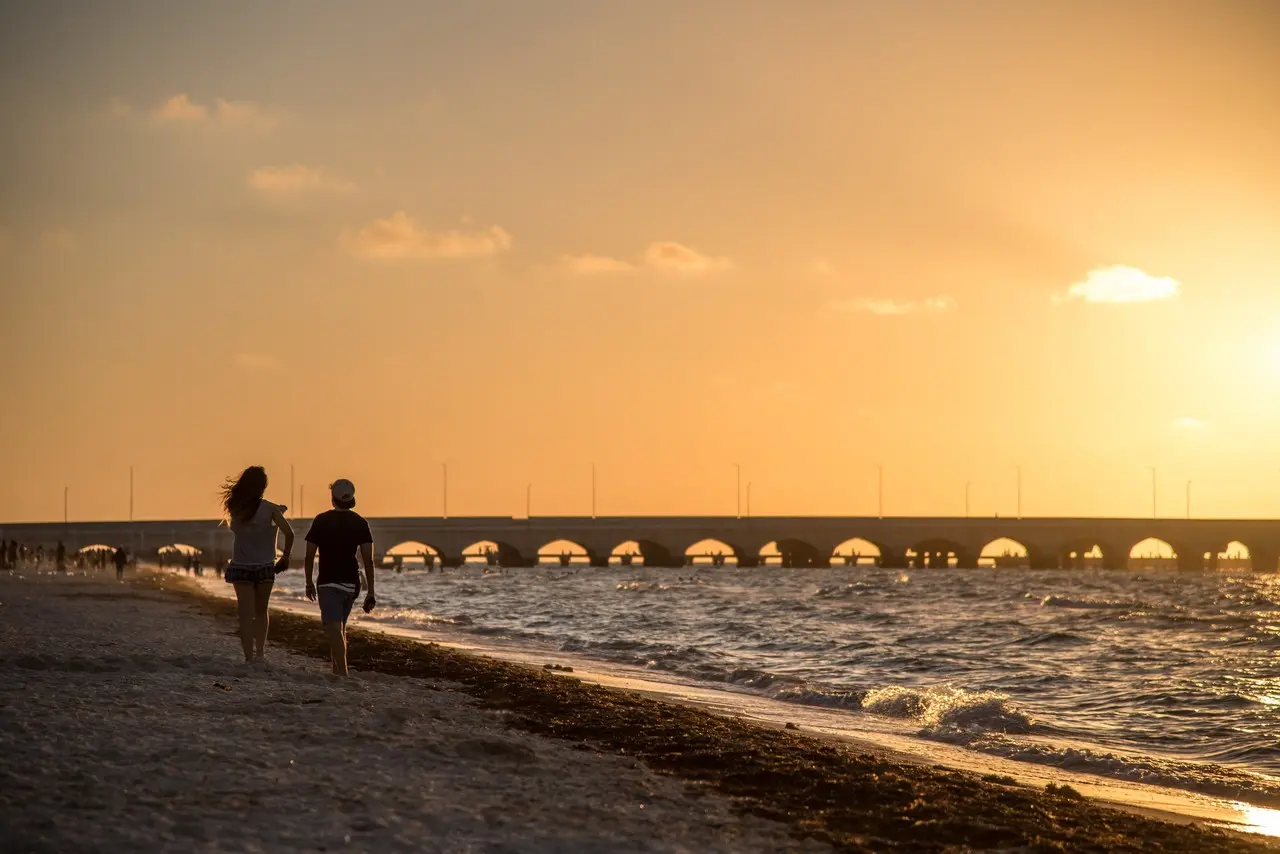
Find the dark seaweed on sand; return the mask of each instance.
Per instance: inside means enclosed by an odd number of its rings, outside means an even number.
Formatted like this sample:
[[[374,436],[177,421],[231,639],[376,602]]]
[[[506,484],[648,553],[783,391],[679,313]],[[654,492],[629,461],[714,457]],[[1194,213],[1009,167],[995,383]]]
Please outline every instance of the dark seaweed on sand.
[[[846,852],[955,852],[990,850],[1013,852],[1199,852],[1221,854],[1277,851],[1263,840],[1196,825],[1174,824],[1096,805],[1065,786],[1043,791],[1012,785],[999,778],[933,768],[842,748],[810,737],[580,682],[576,678],[382,634],[351,630],[350,662],[354,669],[454,683],[448,687],[475,697],[483,707],[504,711],[510,726],[592,750],[632,757],[657,772],[682,778],[697,790],[709,790],[731,797],[739,810],[791,825],[797,837],[813,837]],[[317,620],[274,611],[269,640],[293,652],[328,660],[327,646]],[[235,603],[195,593],[201,606],[230,620],[234,617]]]

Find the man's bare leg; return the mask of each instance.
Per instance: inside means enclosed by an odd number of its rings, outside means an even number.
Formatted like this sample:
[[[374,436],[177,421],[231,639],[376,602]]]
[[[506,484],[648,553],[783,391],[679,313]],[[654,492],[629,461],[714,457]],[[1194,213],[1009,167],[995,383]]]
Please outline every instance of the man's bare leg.
[[[332,668],[335,675],[345,677],[348,673],[346,654],[345,625],[340,622],[325,622],[324,627],[330,647]]]
[[[254,660],[263,660],[269,624],[269,600],[273,587],[273,580],[253,585],[254,591]]]
[[[255,614],[255,606],[254,583],[234,583],[234,587],[237,599],[237,606],[239,621],[239,631],[245,662],[253,661],[253,646]]]

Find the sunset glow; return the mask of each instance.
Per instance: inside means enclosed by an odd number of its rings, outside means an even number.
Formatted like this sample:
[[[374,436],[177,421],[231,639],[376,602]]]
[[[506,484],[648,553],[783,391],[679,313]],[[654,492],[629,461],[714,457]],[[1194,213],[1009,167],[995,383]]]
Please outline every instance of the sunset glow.
[[[0,427],[6,459],[0,518],[61,519],[65,486],[73,519],[124,517],[132,464],[138,516],[210,516],[222,477],[260,461],[287,501],[289,465],[310,499],[339,471],[359,481],[370,514],[441,513],[441,463],[449,463],[451,513],[521,515],[530,482],[541,514],[589,513],[594,463],[600,514],[734,514],[736,462],[754,485],[754,514],[877,514],[879,465],[886,514],[963,514],[987,515],[1016,513],[1019,465],[1025,515],[1148,515],[1153,465],[1161,513],[1182,512],[1189,480],[1197,514],[1252,517],[1280,515],[1280,396],[1280,160],[1276,159],[1280,69],[1272,4],[991,3],[976,4],[722,4],[508,4],[496,15],[471,4],[387,4],[378,12],[345,6],[134,4],[84,8],[74,19],[47,12],[5,12],[0,270],[6,297],[0,328],[12,354],[2,387],[14,413]]]

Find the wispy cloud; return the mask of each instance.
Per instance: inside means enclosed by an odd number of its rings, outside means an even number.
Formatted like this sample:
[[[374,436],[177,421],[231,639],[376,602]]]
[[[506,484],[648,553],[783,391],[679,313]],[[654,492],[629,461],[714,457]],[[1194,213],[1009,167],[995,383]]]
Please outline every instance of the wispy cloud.
[[[248,176],[248,183],[251,188],[267,197],[277,198],[290,197],[319,192],[347,192],[353,187],[350,183],[332,178],[315,169],[299,164],[278,167],[263,167],[255,170]]]
[[[186,93],[177,93],[166,100],[151,113],[157,122],[168,124],[215,125],[230,127],[243,127],[266,128],[275,125],[275,118],[251,101],[233,101],[216,97],[211,105],[196,102]],[[127,114],[127,105],[117,102],[117,114]]]
[[[868,313],[879,316],[889,316],[904,315],[921,312],[926,313],[943,313],[955,311],[958,307],[957,302],[949,296],[939,295],[916,301],[908,301],[889,298],[856,298],[834,301],[827,306],[829,310],[839,313]]]
[[[635,272],[639,266],[630,262],[610,257],[588,254],[574,256],[569,254],[561,257],[561,266],[570,272],[580,275],[597,275],[602,274]]]
[[[644,259],[646,265],[655,269],[678,273],[703,273],[724,271],[734,266],[728,257],[706,255],[682,244],[671,241],[653,242],[646,251]]]
[[[398,211],[386,218],[376,220],[355,232],[344,235],[342,241],[352,254],[365,258],[382,260],[417,259],[460,259],[492,256],[510,248],[511,236],[498,226],[476,231],[449,230],[443,231],[431,231],[421,226],[405,212]]]
[[[1177,296],[1182,286],[1174,278],[1153,276],[1139,269],[1121,265],[1092,270],[1085,279],[1069,286],[1064,294],[1055,295],[1053,301],[1060,302],[1078,300],[1090,303],[1107,303],[1114,304],[1159,301]]]
[[[733,265],[728,257],[706,255],[680,243],[669,241],[658,241],[650,244],[638,262],[591,254],[561,256],[561,267],[572,273],[582,275],[594,275],[636,272],[644,269],[667,273],[684,274],[698,274],[719,272],[731,269]]]

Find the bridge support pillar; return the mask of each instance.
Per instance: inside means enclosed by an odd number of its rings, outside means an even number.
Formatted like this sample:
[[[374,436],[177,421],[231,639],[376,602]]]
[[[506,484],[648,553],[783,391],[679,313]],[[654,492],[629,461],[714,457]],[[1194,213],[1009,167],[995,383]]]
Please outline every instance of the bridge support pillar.
[[[749,556],[738,556],[737,561],[737,566],[740,568],[757,568],[762,564],[759,556]]]
[[[908,568],[908,562],[905,550],[901,550],[882,548],[878,562],[878,566],[882,568],[897,569],[904,569]]]
[[[1205,553],[1211,549],[1200,547],[1195,547],[1193,548],[1185,548],[1177,550],[1177,568],[1181,571],[1200,571],[1204,568],[1205,562]]]
[[[590,566],[597,568],[607,568],[609,565],[610,554],[607,552],[599,552],[593,551],[588,553],[589,562]]]
[[[1129,558],[1128,554],[1115,549],[1108,549],[1103,552],[1102,561],[1102,565],[1104,569],[1113,570],[1122,570],[1128,568],[1128,562]]]
[[[1028,554],[1028,562],[1031,569],[1043,570],[1048,569],[1059,569],[1059,560],[1058,555],[1054,552],[1038,552]]]
[[[1251,568],[1255,571],[1268,572],[1276,572],[1278,555],[1277,551],[1263,550],[1262,549],[1250,551]]]
[[[957,561],[956,568],[961,569],[976,569],[978,566],[978,558],[976,553],[972,552],[962,552],[957,554]]]

